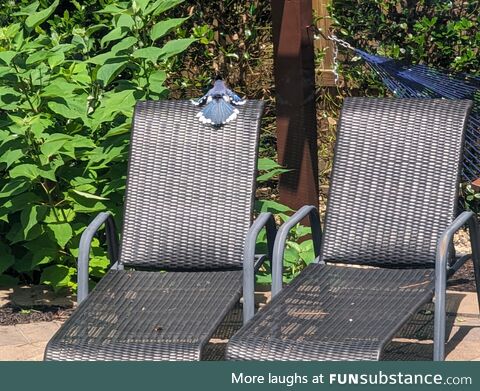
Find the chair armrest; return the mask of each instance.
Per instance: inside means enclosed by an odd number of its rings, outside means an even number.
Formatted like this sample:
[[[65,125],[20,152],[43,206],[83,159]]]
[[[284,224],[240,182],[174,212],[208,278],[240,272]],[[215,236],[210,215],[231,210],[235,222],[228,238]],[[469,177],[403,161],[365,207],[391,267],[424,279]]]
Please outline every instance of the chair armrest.
[[[447,270],[448,264],[448,258],[450,247],[450,243],[452,242],[454,234],[465,225],[468,224],[472,246],[472,253],[474,257],[476,252],[478,257],[479,245],[480,244],[478,236],[478,224],[477,219],[474,213],[470,211],[464,211],[452,222],[442,234],[439,239],[437,246],[436,258],[435,265],[436,269],[438,268]]]
[[[279,228],[275,242],[273,254],[272,269],[272,298],[281,291],[283,280],[283,262],[285,249],[288,235],[292,228],[302,220],[308,216],[311,224],[312,236],[315,258],[319,257],[320,253],[322,232],[321,230],[319,214],[316,208],[313,206],[306,205],[301,208],[295,213]]]
[[[434,341],[436,341],[434,348],[434,361],[443,361],[445,354],[445,327],[446,295],[446,286],[448,270],[448,262],[449,252],[454,234],[466,224],[468,224],[472,249],[472,256],[475,269],[480,263],[480,245],[477,219],[474,213],[470,211],[465,211],[458,216],[442,234],[438,240],[435,263],[435,310],[434,314],[435,318],[435,329]]]
[[[111,265],[118,261],[118,242],[115,224],[111,212],[100,212],[88,226],[82,234],[79,245],[78,266],[78,276],[77,303],[79,304],[88,296],[89,263],[91,244],[93,237],[102,225],[105,224],[108,253]]]
[[[254,316],[254,300],[255,278],[255,253],[256,241],[261,229],[265,227],[266,229],[268,252],[268,256],[272,261],[273,247],[277,231],[275,221],[273,216],[270,212],[266,212],[260,214],[250,227],[247,233],[245,242],[243,258],[243,323],[245,324]]]

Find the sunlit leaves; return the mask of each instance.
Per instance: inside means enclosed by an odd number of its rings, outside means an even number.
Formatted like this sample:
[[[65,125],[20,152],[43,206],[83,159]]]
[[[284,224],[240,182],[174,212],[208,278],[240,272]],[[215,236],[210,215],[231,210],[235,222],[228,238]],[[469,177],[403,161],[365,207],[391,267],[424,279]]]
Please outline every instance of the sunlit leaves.
[[[25,24],[27,28],[32,29],[44,22],[53,13],[57,7],[59,3],[59,0],[55,0],[49,7],[40,11],[30,14],[25,21]]]
[[[161,21],[154,25],[150,32],[150,38],[154,41],[164,36],[171,31],[176,28],[180,26],[184,21],[189,18],[174,18],[162,21]]]
[[[89,26],[76,25],[76,18],[57,10],[59,0],[45,3],[36,1],[14,13],[15,23],[0,28],[0,274],[13,270],[24,279],[41,274],[40,281],[57,289],[75,287],[75,261],[81,234],[96,212],[108,210],[118,213],[122,210],[131,122],[135,103],[140,99],[157,99],[168,95],[166,84],[175,58],[196,41],[180,28],[187,18],[168,19],[163,12],[176,6],[181,1],[159,0],[134,0],[109,4],[100,10],[101,5],[93,5],[98,11],[83,9],[94,22]],[[102,236],[100,241],[95,238],[90,267],[91,276],[100,278],[110,264],[104,253]]]

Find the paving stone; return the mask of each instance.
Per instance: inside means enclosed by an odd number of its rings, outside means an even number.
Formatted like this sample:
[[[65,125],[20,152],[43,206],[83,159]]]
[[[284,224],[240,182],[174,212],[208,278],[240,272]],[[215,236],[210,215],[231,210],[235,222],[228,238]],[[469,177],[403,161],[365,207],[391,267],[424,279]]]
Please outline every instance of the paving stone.
[[[4,348],[11,345],[21,345],[28,344],[29,341],[23,336],[15,326],[0,326],[0,351],[3,352]]]
[[[450,301],[456,303],[456,308],[449,308],[447,303],[447,311],[452,312],[463,315],[470,315],[479,316],[479,307],[477,299],[477,294],[473,292],[465,292],[447,291],[447,296]]]
[[[42,361],[43,359],[44,352],[47,342],[41,342],[39,343],[23,345],[14,345],[3,347],[2,348],[0,356],[0,361]]]
[[[468,361],[478,359],[478,353],[480,349],[480,327],[474,327],[468,326],[460,327],[454,326],[450,335],[449,341],[447,345],[447,352],[446,361]]]
[[[50,322],[40,322],[25,324],[19,324],[15,326],[20,333],[27,339],[29,343],[33,343],[42,342],[48,341],[59,328],[61,323],[55,321]]]

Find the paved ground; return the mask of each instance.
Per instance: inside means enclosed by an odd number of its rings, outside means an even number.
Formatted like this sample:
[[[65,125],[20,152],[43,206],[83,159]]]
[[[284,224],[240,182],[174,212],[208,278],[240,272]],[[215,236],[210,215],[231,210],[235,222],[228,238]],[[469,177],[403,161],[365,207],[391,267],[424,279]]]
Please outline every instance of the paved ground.
[[[476,297],[474,293],[449,292],[447,302],[449,343],[447,345],[447,360],[455,361],[460,360],[471,360],[480,361],[480,319]],[[43,352],[47,342],[63,322],[57,321],[51,322],[41,322],[11,326],[0,326],[0,360],[6,361],[21,360],[42,360]],[[432,306],[428,305],[423,309],[398,333],[396,338],[386,347],[385,360],[431,360],[432,354],[432,345],[433,325]],[[209,346],[212,356],[221,357],[226,341],[222,336],[218,335]],[[241,313],[236,309],[227,322],[227,327],[236,327],[241,318]],[[12,292],[5,291],[0,291],[0,306],[5,305]]]

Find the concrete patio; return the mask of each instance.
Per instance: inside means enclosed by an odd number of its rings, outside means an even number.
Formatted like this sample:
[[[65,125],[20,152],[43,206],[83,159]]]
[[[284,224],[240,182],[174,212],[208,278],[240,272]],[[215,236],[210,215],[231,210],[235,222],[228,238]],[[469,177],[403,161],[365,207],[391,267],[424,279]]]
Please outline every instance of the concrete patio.
[[[449,291],[447,300],[448,324],[449,341],[446,348],[448,361],[480,361],[480,322],[476,294],[459,292]],[[0,361],[35,361],[42,360],[44,348],[51,337],[61,325],[62,321],[55,320],[47,322],[39,322],[9,326],[0,326]],[[433,347],[432,341],[433,329],[433,316],[432,305],[429,304],[416,314],[408,324],[399,332],[394,340],[386,347],[384,360],[431,360]],[[206,359],[215,360],[221,359],[227,341],[220,331],[210,342]],[[241,312],[237,309],[229,315],[224,323],[224,328],[237,329],[241,324]],[[58,298],[46,296],[42,303],[67,305],[72,302],[70,298]],[[0,294],[0,307],[8,303],[13,290],[2,290]],[[25,304],[38,305],[38,300],[27,295],[22,298],[20,293],[20,299]],[[268,299],[268,295],[260,294],[256,296],[261,306]]]

